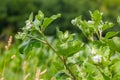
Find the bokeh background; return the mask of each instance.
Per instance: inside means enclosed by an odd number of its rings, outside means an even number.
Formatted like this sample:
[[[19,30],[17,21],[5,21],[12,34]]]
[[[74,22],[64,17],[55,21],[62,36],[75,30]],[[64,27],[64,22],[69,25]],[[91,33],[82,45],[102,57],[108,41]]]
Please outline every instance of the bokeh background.
[[[25,25],[25,21],[28,17],[31,12],[33,12],[35,14],[39,11],[37,10],[42,10],[45,14],[46,16],[50,16],[54,14],[61,13],[62,15],[62,17],[51,25],[53,27],[48,29],[52,29],[47,31],[49,34],[53,34],[56,26],[60,27],[62,31],[68,29],[72,31],[73,31],[73,28],[70,22],[71,20],[77,16],[82,15],[84,19],[89,19],[89,11],[99,10],[104,13],[104,18],[107,20],[114,22],[116,22],[116,18],[119,14],[120,16],[120,0],[0,0],[0,38],[1,40],[3,36],[12,34],[13,31],[13,33],[18,31],[19,29]]]
[[[56,28],[57,27],[58,27],[63,31],[68,30],[72,32],[78,31],[77,30],[77,28],[73,27],[72,23],[71,25],[71,20],[76,17],[80,15],[82,15],[83,18],[89,20],[90,18],[89,11],[93,11],[98,10],[104,13],[103,18],[105,20],[115,23],[114,28],[109,30],[119,30],[120,32],[120,27],[116,24],[116,20],[117,16],[120,16],[120,0],[0,0],[0,57],[1,55],[0,62],[0,76],[3,69],[5,55],[3,55],[7,52],[3,51],[6,49],[4,47],[7,43],[7,41],[10,35],[12,35],[14,40],[13,39],[13,44],[14,44],[11,49],[7,54],[8,54],[7,60],[6,61],[8,64],[7,74],[6,75],[9,80],[14,80],[13,77],[17,80],[18,75],[21,76],[19,73],[19,72],[21,69],[20,64],[21,66],[23,62],[24,64],[24,61],[21,56],[21,55],[18,54],[17,47],[16,47],[19,43],[14,38],[15,34],[25,25],[25,21],[27,20],[30,13],[33,12],[35,16],[36,13],[37,15],[38,10],[42,10],[45,14],[46,16],[50,16],[54,14],[60,13],[62,14],[61,18],[60,18],[55,21],[49,26],[45,32],[47,35],[54,36],[54,35]],[[43,56],[42,58],[43,60],[48,57],[47,55],[39,54],[34,55],[34,50],[30,53],[32,53],[33,59],[31,59],[32,63],[36,62],[37,65],[39,63],[41,62],[42,63],[45,61],[39,61],[39,56]],[[14,55],[14,52],[17,56],[17,57],[14,61],[10,61],[10,56]],[[41,52],[42,54],[42,51],[45,52],[46,46]],[[8,75],[10,74],[14,74],[12,76]],[[32,69],[33,67],[29,68]],[[37,63],[36,61],[37,61],[39,62]],[[23,60],[22,62],[20,61]],[[14,77],[17,76],[16,78]],[[79,34],[79,31],[78,32]]]

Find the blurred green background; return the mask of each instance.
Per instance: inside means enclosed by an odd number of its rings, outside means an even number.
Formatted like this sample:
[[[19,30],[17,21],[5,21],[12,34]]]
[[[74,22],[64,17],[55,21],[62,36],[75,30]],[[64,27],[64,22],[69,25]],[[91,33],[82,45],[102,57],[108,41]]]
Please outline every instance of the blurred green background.
[[[38,10],[42,10],[46,15],[46,16],[50,16],[54,14],[61,13],[62,15],[62,17],[51,25],[52,27],[53,28],[49,27],[49,30],[45,31],[49,34],[53,34],[55,30],[55,27],[60,27],[62,31],[67,29],[73,31],[73,28],[70,22],[71,20],[77,16],[82,15],[84,19],[89,19],[89,12],[87,11],[93,11],[97,9],[104,13],[105,17],[105,19],[110,20],[108,21],[116,22],[116,17],[119,15],[120,11],[120,0],[6,0],[2,1],[2,0],[0,2],[0,28],[1,26],[0,33],[0,40],[4,35],[11,34],[13,32],[17,32],[22,27],[25,25],[25,21],[28,17],[31,12],[34,12],[32,13],[36,14]],[[10,31],[7,31],[8,30]]]
[[[30,13],[33,12],[35,16],[36,13],[37,15],[38,10],[42,10],[45,14],[46,16],[50,16],[54,14],[60,13],[62,14],[61,18],[58,19],[49,26],[45,32],[48,35],[52,35],[53,37],[56,29],[56,27],[58,27],[63,31],[68,30],[72,32],[74,32],[77,30],[71,23],[71,19],[72,19],[80,15],[82,15],[83,18],[89,20],[90,18],[89,11],[92,11],[99,10],[104,13],[103,19],[111,22],[116,23],[116,20],[117,16],[120,16],[120,0],[0,0],[0,57],[0,79],[2,76],[4,70],[5,76],[5,80],[22,80],[22,77],[28,73],[30,70],[31,72],[31,73],[35,74],[35,68],[40,66],[41,69],[46,68],[46,66],[50,68],[49,69],[47,73],[46,72],[47,76],[43,76],[47,79],[45,80],[49,80],[59,69],[63,68],[63,67],[62,63],[61,66],[55,66],[58,64],[61,64],[55,59],[57,59],[55,55],[53,55],[53,53],[48,47],[44,46],[36,50],[36,49],[31,50],[28,54],[23,55],[19,54],[18,48],[19,42],[14,39],[14,35],[25,25],[25,21],[27,20]],[[4,47],[7,43],[8,39],[10,35],[12,35],[14,44],[13,44],[8,52],[6,52]],[[25,72],[22,72],[22,67],[25,61],[29,62]],[[119,28],[115,23],[115,28],[111,30],[120,30],[120,26]],[[15,55],[15,58],[13,59],[10,58]],[[30,80],[33,78],[35,76],[31,76]],[[50,53],[49,55],[47,54]],[[57,64],[55,65],[52,64]],[[4,69],[5,67],[5,71]]]

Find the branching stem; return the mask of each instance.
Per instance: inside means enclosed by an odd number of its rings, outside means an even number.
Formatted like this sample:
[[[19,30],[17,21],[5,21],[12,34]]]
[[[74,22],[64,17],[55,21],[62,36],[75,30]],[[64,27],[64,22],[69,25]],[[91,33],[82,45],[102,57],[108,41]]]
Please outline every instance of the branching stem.
[[[38,38],[31,36],[33,35],[29,35],[27,36],[38,41],[42,42],[42,43],[46,44],[46,42]]]
[[[75,76],[68,66],[66,62],[66,60],[63,56],[63,58],[59,55],[58,55],[56,50],[48,41],[44,34],[39,30],[39,32],[42,36],[44,38],[45,42],[56,54],[63,63],[66,68],[69,72],[71,76],[73,79],[74,80],[76,80],[76,77]]]

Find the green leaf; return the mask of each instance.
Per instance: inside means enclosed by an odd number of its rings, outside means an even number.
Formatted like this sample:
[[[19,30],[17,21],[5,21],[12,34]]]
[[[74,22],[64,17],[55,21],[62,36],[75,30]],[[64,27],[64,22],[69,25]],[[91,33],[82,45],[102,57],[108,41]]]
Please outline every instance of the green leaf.
[[[23,32],[17,32],[19,33],[15,35],[16,40],[17,39],[21,39],[24,40],[25,39],[27,34],[29,33],[27,31],[25,32],[21,33]]]
[[[40,47],[40,42],[39,42],[35,40],[29,39],[31,40],[27,40],[22,43],[19,47],[19,48],[20,53],[24,54],[22,53],[27,53],[32,50],[33,47],[37,47],[36,48]]]
[[[111,80],[120,80],[120,72],[116,73],[118,74],[115,74]]]
[[[61,42],[62,42],[63,36],[63,32],[58,30],[57,28],[57,35],[60,41]]]
[[[107,35],[106,33],[105,38],[107,38],[107,39],[112,37],[118,34],[120,32],[107,32]]]
[[[51,21],[55,21],[53,19],[49,18],[45,18],[42,26],[42,30],[43,30],[51,23],[53,22]]]
[[[102,25],[102,29],[103,31],[112,27],[113,27],[114,24],[110,22],[106,22]]]
[[[58,14],[56,15],[52,15],[50,18],[54,20],[62,16],[60,15],[62,14]]]
[[[92,76],[88,74],[86,78],[88,80],[95,80]]]
[[[110,80],[110,77],[106,76],[106,74],[102,74],[104,78],[104,80]]]
[[[73,40],[73,36],[76,34],[69,34],[69,32],[67,31],[65,31],[64,34],[61,30],[60,32],[57,28],[57,35],[61,43],[69,41],[72,41]]]
[[[117,19],[118,24],[120,24],[120,16],[118,16]]]
[[[111,60],[111,64],[113,64],[117,62],[118,61],[120,61],[120,54],[119,53],[112,55],[113,56],[109,59]]]
[[[113,64],[110,68],[113,73],[118,73],[120,70],[120,61],[117,61],[117,62]]]
[[[24,52],[25,47],[29,44],[30,40],[26,41],[25,41],[17,48],[19,48],[19,52],[23,54]]]
[[[63,71],[59,71],[59,72],[55,74],[55,76],[57,80],[61,80],[65,79],[66,80],[67,76],[68,77],[70,76]]]
[[[65,31],[64,36],[65,41],[69,36],[69,32],[67,31]]]
[[[71,23],[74,25],[77,25],[79,27],[81,23],[82,19],[81,16],[76,17],[73,21],[72,19]]]
[[[38,13],[39,14],[34,17],[39,20],[43,20],[44,18],[44,13],[40,10],[39,9]]]
[[[23,37],[21,32],[17,32],[19,33],[15,35],[15,38],[18,39],[22,39],[22,37]]]
[[[36,30],[40,30],[39,26],[40,26],[42,22],[37,19],[35,19],[33,23]]]
[[[120,38],[118,37],[114,37],[111,39],[104,39],[105,43],[109,46],[111,50],[120,52]]]
[[[54,15],[49,18],[44,18],[43,24],[42,27],[43,30],[56,19],[60,17],[62,15],[58,14],[56,15]]]
[[[29,21],[32,22],[33,20],[33,12],[32,12],[29,17]]]
[[[94,13],[90,12],[92,19],[92,20],[96,22],[96,24],[99,24],[102,19],[102,13],[100,13],[97,9],[96,11],[92,12]]]
[[[112,39],[117,49],[116,50],[120,52],[120,38],[118,37],[113,37],[113,39]],[[113,45],[113,47],[114,47],[114,46]]]
[[[61,44],[57,47],[58,49],[57,50],[59,54],[67,57],[71,56],[78,52],[82,49],[83,43],[82,42],[78,40],[73,40],[75,41],[71,41]]]
[[[96,67],[96,66],[90,63],[86,62],[84,65],[85,71],[90,75],[94,75],[99,73],[99,71]]]
[[[37,48],[39,48],[41,44],[39,41],[35,40],[31,40],[30,43],[31,46]]]
[[[78,17],[73,20],[72,19],[72,24],[77,26],[83,33],[86,37],[91,37],[92,34],[96,31],[97,33],[96,29],[97,30],[95,26],[94,27],[95,21],[91,21],[93,20],[89,21],[83,20],[82,21],[81,16]]]

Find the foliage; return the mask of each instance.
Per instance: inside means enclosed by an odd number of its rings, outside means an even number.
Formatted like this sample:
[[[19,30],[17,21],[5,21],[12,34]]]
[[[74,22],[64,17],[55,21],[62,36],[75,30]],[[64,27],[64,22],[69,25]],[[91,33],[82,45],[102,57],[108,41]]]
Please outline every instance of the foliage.
[[[31,12],[35,12],[33,13],[37,14],[37,12],[40,8],[47,16],[49,16],[53,14],[59,13],[63,14],[61,18],[54,23],[50,25],[50,27],[47,28],[46,31],[47,34],[51,34],[55,33],[55,31],[56,27],[60,27],[60,30],[65,31],[67,29],[73,31],[73,30],[76,31],[74,27],[71,25],[69,20],[70,20],[75,17],[79,15],[80,14],[84,17],[82,18],[88,19],[86,20],[90,19],[89,15],[87,11],[89,10],[93,11],[97,9],[98,9],[105,13],[105,17],[106,19],[111,21],[115,21],[116,18],[119,14],[120,9],[119,7],[120,3],[119,0],[111,0],[113,1],[105,0],[78,0],[49,0],[51,1],[45,0],[3,0],[5,1],[0,1],[0,14],[1,12],[0,19],[1,24],[0,22],[1,27],[0,32],[2,32],[2,30],[7,28],[10,27],[15,31],[13,32],[17,32],[18,28],[21,28],[30,13]],[[117,29],[115,28],[117,30],[120,29],[119,26]],[[54,26],[52,29],[51,30],[51,26]],[[62,24],[62,25],[59,23],[60,21]],[[86,4],[87,2],[87,6]]]
[[[60,17],[60,14],[54,15],[50,17],[45,17],[44,13],[40,11],[39,10],[38,14],[34,17],[32,12],[29,18],[26,22],[26,26],[22,28],[22,32],[18,32],[16,36],[17,39],[21,39],[22,41],[21,45],[19,47],[19,51],[24,54],[22,54],[28,63],[27,68],[20,72],[24,72],[25,76],[28,73],[32,74],[33,72],[35,76],[35,71],[33,70],[37,67],[38,67],[43,70],[47,69],[46,73],[42,75],[40,75],[40,78],[42,78],[46,80],[54,80],[54,79],[58,80],[62,80],[66,79],[71,80],[119,80],[120,78],[120,72],[119,74],[120,67],[119,62],[120,64],[120,54],[119,56],[120,50],[120,38],[116,35],[120,32],[107,32],[103,37],[103,32],[108,29],[113,27],[113,23],[107,21],[103,21],[102,18],[103,13],[101,13],[97,10],[92,13],[93,12],[90,12],[91,18],[90,20],[83,20],[81,16],[77,17],[71,21],[73,25],[76,25],[82,32],[86,38],[88,43],[84,42],[80,37],[79,39],[79,33],[78,35],[74,33],[70,33],[67,31],[63,32],[58,29],[57,30],[57,38],[45,36],[44,32],[45,30],[49,25],[51,23],[55,20]],[[31,75],[29,77],[33,78],[36,77]],[[118,23],[119,21],[119,16],[118,18]]]

